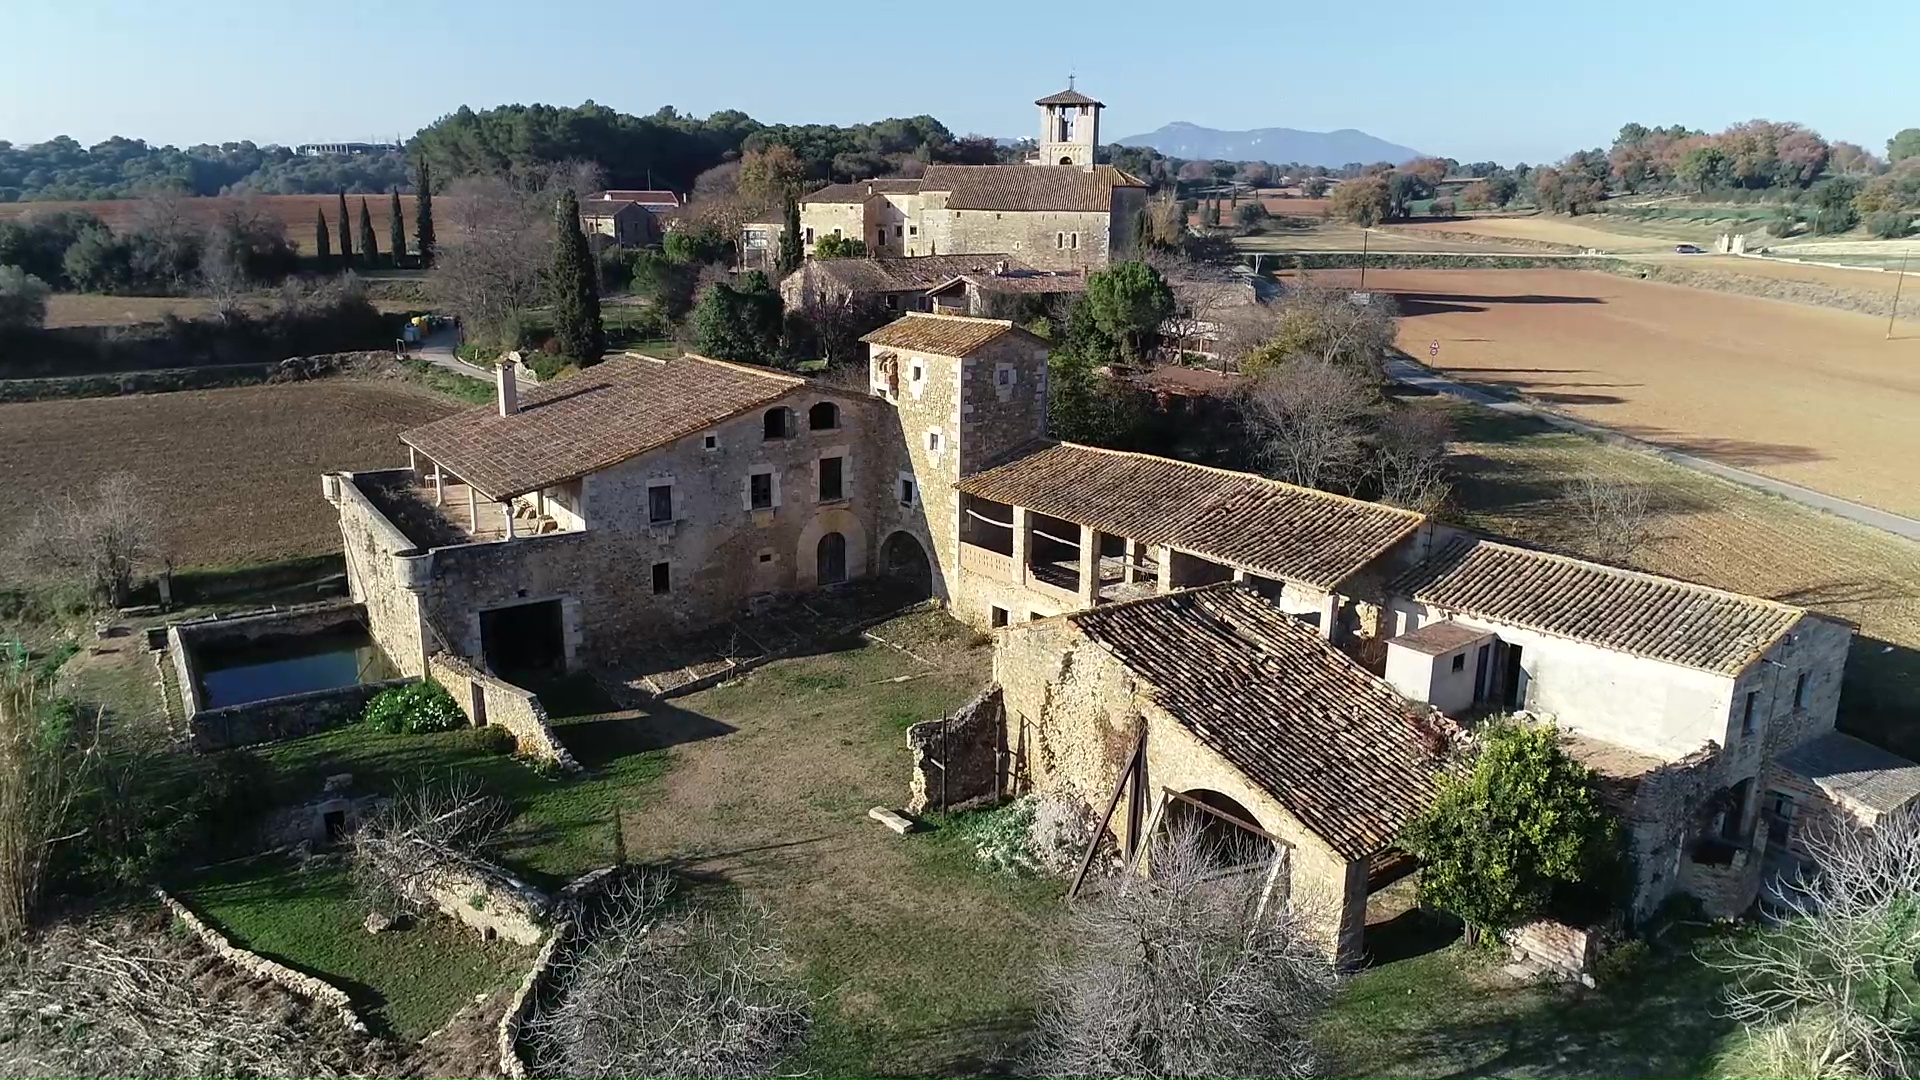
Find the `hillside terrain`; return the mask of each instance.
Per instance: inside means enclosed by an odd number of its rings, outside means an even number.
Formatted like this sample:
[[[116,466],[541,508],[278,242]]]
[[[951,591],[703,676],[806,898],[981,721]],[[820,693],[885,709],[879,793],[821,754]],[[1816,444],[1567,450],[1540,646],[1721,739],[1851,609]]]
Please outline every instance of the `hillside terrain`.
[[[1419,151],[1378,138],[1356,129],[1317,132],[1278,127],[1236,131],[1217,130],[1186,122],[1174,122],[1148,133],[1115,139],[1117,145],[1152,148],[1172,158],[1289,163],[1337,168],[1348,163],[1390,162],[1397,165],[1421,156]]]

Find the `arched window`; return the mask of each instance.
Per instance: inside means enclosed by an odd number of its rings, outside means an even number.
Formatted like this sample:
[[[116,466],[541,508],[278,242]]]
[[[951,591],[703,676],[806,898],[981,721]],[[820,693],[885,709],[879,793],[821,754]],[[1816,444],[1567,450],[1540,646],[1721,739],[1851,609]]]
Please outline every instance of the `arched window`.
[[[809,430],[819,431],[836,429],[840,426],[838,406],[829,400],[813,404],[808,413]]]
[[[767,411],[763,418],[763,439],[768,440],[775,440],[787,438],[790,432],[789,410],[783,407],[777,407]]]

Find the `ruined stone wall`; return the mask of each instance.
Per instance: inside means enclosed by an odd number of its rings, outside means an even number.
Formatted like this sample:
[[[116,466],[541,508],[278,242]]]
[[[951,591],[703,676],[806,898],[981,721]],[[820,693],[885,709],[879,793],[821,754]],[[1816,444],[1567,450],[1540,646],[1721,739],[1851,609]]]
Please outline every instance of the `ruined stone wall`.
[[[581,766],[552,730],[543,705],[534,693],[481,671],[463,659],[448,653],[438,653],[429,660],[430,678],[446,688],[470,723],[498,726],[514,736],[517,754],[536,760],[550,762],[569,772],[581,772]]]
[[[1691,846],[1707,823],[1709,802],[1723,785],[1723,770],[1718,747],[1707,747],[1638,778],[1637,783],[1604,782],[1602,788],[1609,793],[1609,804],[1620,816],[1631,887],[1628,909],[1631,921],[1640,922],[1651,916],[1675,890],[1684,891],[1687,864],[1692,860]]]
[[[195,752],[207,752],[298,738],[334,727],[359,721],[369,700],[380,692],[415,682],[411,677],[335,688],[194,712],[189,719],[189,742]]]
[[[1501,937],[1517,957],[1564,978],[1576,978],[1590,972],[1599,952],[1599,935],[1594,928],[1579,928],[1548,919],[1539,919],[1503,932]]]
[[[1003,773],[1000,745],[1005,719],[1000,687],[991,685],[949,717],[915,724],[908,729],[907,744],[914,757],[907,808],[910,813],[921,813],[929,809],[962,809],[998,799],[1009,789]]]
[[[402,483],[411,476],[407,470],[390,470],[382,473],[334,474],[326,478],[326,490],[338,511],[351,597],[365,606],[371,636],[398,671],[415,677],[424,674],[428,642],[418,596],[408,587],[406,558],[419,550],[359,491],[356,476],[374,484],[384,479]]]
[[[364,1035],[368,1030],[353,1008],[346,992],[318,978],[300,973],[250,951],[234,946],[228,938],[162,889],[155,889],[157,897],[170,914],[216,955],[249,977],[267,980],[301,997],[334,1010],[348,1030]]]
[[[475,930],[490,941],[495,936],[526,946],[538,945],[546,935],[551,900],[543,892],[511,876],[498,867],[483,862],[449,857],[436,859],[431,867],[410,882],[414,901],[428,904]]]

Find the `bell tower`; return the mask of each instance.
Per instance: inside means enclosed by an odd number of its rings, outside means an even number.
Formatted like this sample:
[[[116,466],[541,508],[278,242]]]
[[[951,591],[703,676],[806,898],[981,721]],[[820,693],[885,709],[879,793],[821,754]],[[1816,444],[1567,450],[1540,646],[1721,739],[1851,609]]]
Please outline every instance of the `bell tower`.
[[[1036,103],[1041,111],[1042,123],[1038,156],[1030,163],[1041,165],[1073,165],[1091,171],[1099,141],[1099,116],[1104,104],[1077,91],[1070,76],[1068,89],[1039,99]]]

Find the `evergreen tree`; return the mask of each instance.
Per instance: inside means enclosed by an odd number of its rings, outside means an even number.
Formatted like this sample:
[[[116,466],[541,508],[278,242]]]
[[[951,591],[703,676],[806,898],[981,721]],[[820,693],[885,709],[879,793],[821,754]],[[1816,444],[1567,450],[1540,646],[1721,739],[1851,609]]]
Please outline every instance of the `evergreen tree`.
[[[557,339],[564,354],[573,358],[583,367],[599,362],[605,343],[594,267],[587,241],[580,228],[578,202],[573,192],[565,191],[558,200],[555,213],[556,236],[553,266],[549,280],[551,311]]]
[[[337,195],[338,201],[336,221],[342,270],[351,269],[354,261],[354,250],[349,221],[347,204],[343,188]]]
[[[370,268],[377,262],[377,245],[368,205],[366,199],[361,197],[359,211],[359,245],[364,263]]]
[[[401,203],[397,188],[392,188],[390,192],[391,199],[390,208],[390,247],[393,260],[396,267],[404,260],[407,250],[405,226]]]
[[[331,269],[332,255],[328,227],[323,209],[316,208],[316,254],[322,270]]]
[[[416,182],[416,218],[415,245],[423,269],[431,267],[435,252],[435,241],[431,199],[430,172],[428,165],[424,158],[419,163]]]
[[[798,269],[803,259],[802,233],[797,199],[789,197],[786,202],[784,226],[779,244],[777,270],[782,277]]]

